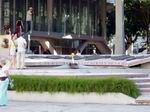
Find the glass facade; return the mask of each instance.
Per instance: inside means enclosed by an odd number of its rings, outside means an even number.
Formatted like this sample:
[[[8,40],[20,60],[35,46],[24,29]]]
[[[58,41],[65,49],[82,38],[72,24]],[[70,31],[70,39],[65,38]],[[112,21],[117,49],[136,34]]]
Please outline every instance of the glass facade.
[[[2,3],[2,26],[10,24],[8,25],[12,26],[10,27],[13,28],[12,25],[13,27],[13,4],[12,6],[13,2],[12,0],[3,0]]]
[[[33,30],[38,31],[47,31],[48,29],[48,18],[47,14],[48,16],[47,11],[47,0],[28,0],[28,5],[29,7],[32,6],[34,10],[33,19],[33,24],[34,22],[33,26]]]
[[[71,34],[86,35],[101,35],[101,27],[99,21],[100,23],[100,0],[54,0],[53,3],[53,32],[63,32],[64,34],[68,34],[73,33]]]
[[[40,31],[38,32],[33,32],[32,36],[36,37],[32,40],[38,41],[36,39],[37,36],[39,39],[39,33],[41,38],[44,37],[48,37],[51,42],[53,46],[52,47],[60,54],[69,54],[75,51],[80,47],[86,42],[88,41],[92,41],[94,42],[98,40],[103,40],[105,36],[106,30],[106,25],[105,21],[106,17],[105,0],[2,0],[1,17],[2,15],[1,22],[0,26],[4,26],[9,24],[11,28],[11,32],[16,30],[16,21],[21,17],[24,27],[22,32],[26,32],[26,26],[27,28],[26,21],[26,14],[29,7],[33,7],[33,27],[32,31]],[[93,51],[92,50],[94,45],[91,44],[86,47],[83,51],[84,54],[92,53]],[[63,39],[61,38],[65,35],[71,35],[74,39]],[[41,45],[36,42],[31,42],[33,43],[33,47],[31,47],[31,51],[35,47],[36,49],[35,43],[39,46]]]
[[[43,31],[48,32],[48,25],[52,25],[51,33],[52,32],[57,32],[67,34],[87,35],[97,36],[101,36],[102,32],[101,28],[101,18],[100,1],[102,0],[52,0],[52,12],[51,10],[52,15],[51,19],[52,24],[48,23],[48,10],[49,4],[47,4],[47,0],[2,0],[2,26],[10,23],[12,31],[13,30],[15,30],[15,25],[18,18],[22,18],[22,20],[24,24],[24,29],[23,29],[25,32],[26,24],[25,22],[26,18],[26,13],[28,9],[28,7],[32,6],[34,10],[33,21],[33,31]]]
[[[3,0],[2,3],[2,26],[5,25],[9,24],[10,25],[12,30],[14,31],[15,29],[15,25],[18,18],[21,18],[24,24],[24,30],[25,32],[26,24],[26,13],[28,9],[28,7],[32,6],[34,10],[33,21],[34,25],[33,23],[33,30],[38,31],[47,31],[48,23],[47,17],[48,19],[47,14],[47,0]]]

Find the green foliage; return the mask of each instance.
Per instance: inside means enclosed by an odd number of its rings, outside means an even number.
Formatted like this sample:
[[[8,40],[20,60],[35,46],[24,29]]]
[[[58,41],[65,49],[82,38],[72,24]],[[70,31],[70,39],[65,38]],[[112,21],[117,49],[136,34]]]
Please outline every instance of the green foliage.
[[[93,92],[100,93],[115,92],[119,92],[123,93],[132,97],[136,97],[139,95],[139,91],[136,87],[133,82],[127,79],[123,78],[112,77],[110,78],[99,78],[87,77],[89,78],[81,77],[60,77],[42,76],[23,76],[19,75],[21,76],[11,76],[14,81],[14,90],[18,91],[19,92],[27,92],[31,91],[38,92],[47,92],[47,91],[51,93],[58,92],[79,93],[85,93]]]
[[[150,19],[150,0],[125,0],[125,6],[124,4],[125,10],[125,25],[126,35],[130,36],[133,35],[133,36],[136,35],[140,35],[138,34],[139,32],[145,34],[146,36],[145,32],[147,32],[149,27]]]

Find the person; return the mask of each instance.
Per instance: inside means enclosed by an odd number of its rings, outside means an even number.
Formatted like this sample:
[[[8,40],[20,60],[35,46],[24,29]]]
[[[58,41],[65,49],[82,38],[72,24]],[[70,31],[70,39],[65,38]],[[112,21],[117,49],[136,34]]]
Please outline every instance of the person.
[[[7,91],[9,83],[9,77],[8,79],[9,75],[9,67],[6,62],[6,60],[1,60],[0,64],[2,67],[1,71],[0,72],[0,106],[6,106],[8,102],[7,93]]]
[[[16,31],[17,35],[20,35],[22,32],[23,26],[24,28],[23,23],[20,17],[19,17],[17,21],[16,22]]]
[[[24,39],[22,35],[20,37],[16,39],[17,51],[17,69],[24,69],[25,65],[24,67],[24,62],[25,54],[27,43],[25,39]]]
[[[44,54],[50,54],[49,49],[45,49],[43,53]]]
[[[76,55],[80,56],[81,55],[80,50],[77,50],[77,51]]]
[[[12,33],[11,38],[9,40],[9,50],[10,60],[11,66],[12,68],[16,68],[16,48],[15,41],[17,37],[17,34],[16,33]]]
[[[96,47],[94,47],[93,50],[93,54],[96,55],[97,55],[96,51]]]
[[[5,27],[3,28],[4,30],[4,34],[9,35],[11,34],[10,25],[8,24],[3,26]]]
[[[33,8],[31,7],[29,7],[29,11],[28,9],[26,16],[27,28],[27,33],[29,31],[31,34],[32,30],[32,20],[33,12]]]

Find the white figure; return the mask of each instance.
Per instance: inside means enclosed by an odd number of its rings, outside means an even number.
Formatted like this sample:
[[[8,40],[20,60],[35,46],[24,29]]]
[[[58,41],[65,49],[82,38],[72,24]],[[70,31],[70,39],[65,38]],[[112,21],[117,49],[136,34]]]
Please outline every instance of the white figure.
[[[17,69],[23,69],[24,67],[24,61],[26,48],[27,44],[25,39],[21,36],[19,38],[18,37],[16,41],[17,47]]]

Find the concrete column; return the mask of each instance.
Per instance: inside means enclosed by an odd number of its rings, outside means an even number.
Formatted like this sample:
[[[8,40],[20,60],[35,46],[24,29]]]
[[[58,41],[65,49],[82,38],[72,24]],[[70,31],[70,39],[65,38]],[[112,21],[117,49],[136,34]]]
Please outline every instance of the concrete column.
[[[28,7],[28,0],[26,0],[26,14],[28,10],[29,5]],[[28,27],[27,29],[27,24],[25,20],[26,33],[27,31]],[[26,18],[26,17],[25,16],[25,18]]]
[[[124,0],[116,0],[116,8],[115,6],[116,14],[116,29],[115,44],[115,54],[119,55],[120,54],[125,54],[125,47],[124,34],[125,36],[124,31]]]
[[[38,16],[39,22],[41,22],[41,18],[40,11],[40,4],[41,6],[40,0],[37,0],[38,4]],[[41,27],[40,23],[39,25],[38,23],[38,31],[40,31]]]
[[[106,36],[107,38],[106,33],[106,0],[101,0],[100,4],[101,10],[101,21],[102,31],[102,35],[106,41]]]
[[[52,23],[53,17],[52,13],[53,5],[53,0],[47,0],[47,6],[48,20],[48,36],[52,31]]]
[[[16,29],[16,5],[15,0],[13,0],[13,31],[17,30]]]
[[[0,29],[2,29],[2,0],[0,0]],[[2,34],[2,30],[0,30],[0,34]]]

